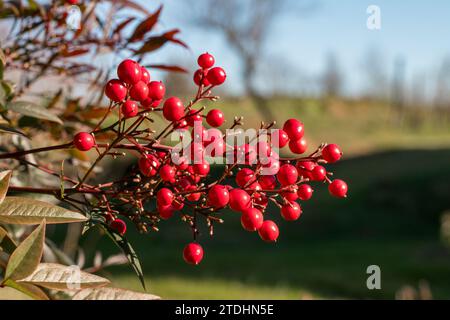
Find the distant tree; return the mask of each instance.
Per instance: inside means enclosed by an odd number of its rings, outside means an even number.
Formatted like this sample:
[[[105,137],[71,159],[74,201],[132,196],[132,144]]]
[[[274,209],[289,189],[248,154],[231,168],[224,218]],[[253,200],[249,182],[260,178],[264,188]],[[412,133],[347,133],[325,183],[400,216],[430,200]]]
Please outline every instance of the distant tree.
[[[362,70],[365,75],[366,95],[371,98],[376,99],[386,99],[388,95],[388,76],[385,62],[384,62],[382,53],[376,48],[370,48],[365,54],[362,61]]]
[[[443,60],[439,68],[436,81],[436,91],[434,99],[434,104],[436,108],[441,109],[445,109],[450,107],[450,56],[446,56]]]
[[[262,58],[262,49],[273,23],[282,10],[285,0],[250,0],[246,1],[236,0],[209,0],[205,1],[196,1],[196,4],[203,9],[194,11],[200,12],[200,17],[196,17],[196,22],[203,26],[215,29],[224,35],[228,43],[232,47],[239,57],[242,64],[242,74],[246,93],[257,102],[263,113],[269,118],[273,118],[272,112],[267,106],[262,95],[255,85],[255,75],[257,71],[257,67]]]
[[[163,83],[164,82],[167,92],[172,92],[175,96],[186,97],[190,96],[195,85],[192,78],[189,73],[179,72],[169,72],[164,75]],[[178,63],[178,65],[190,65],[190,61],[185,63]],[[193,71],[192,69],[188,71]]]
[[[326,58],[325,69],[322,78],[323,94],[327,97],[333,97],[340,96],[342,92],[343,82],[343,76],[340,69],[337,57],[334,53],[330,52]]]
[[[210,28],[222,34],[226,39],[227,43],[237,54],[242,64],[242,74],[246,93],[255,101],[264,117],[274,119],[273,113],[268,106],[265,98],[258,88],[255,80],[259,66],[264,60],[263,50],[271,30],[274,24],[280,16],[288,7],[288,0],[249,0],[245,1],[239,0],[200,0],[195,2],[193,10],[196,14],[194,18],[195,24],[204,27]],[[299,1],[295,3],[295,10],[302,13],[306,11],[310,10],[311,5],[309,1]]]
[[[401,124],[403,121],[406,101],[405,103],[405,88],[406,90],[405,80],[406,62],[404,57],[400,57],[396,58],[394,63],[394,67],[393,76],[391,87],[391,103],[392,107],[396,112],[396,119],[397,124]]]

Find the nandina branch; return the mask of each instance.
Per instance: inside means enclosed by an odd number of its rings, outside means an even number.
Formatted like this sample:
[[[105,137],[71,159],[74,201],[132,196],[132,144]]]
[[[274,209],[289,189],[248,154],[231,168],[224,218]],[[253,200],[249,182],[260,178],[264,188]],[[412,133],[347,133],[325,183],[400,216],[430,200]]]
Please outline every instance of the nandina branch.
[[[26,193],[45,194],[54,195],[62,193],[60,188],[47,188],[31,187],[13,186],[9,186],[8,192],[22,192]],[[115,194],[114,191],[103,190],[99,189],[81,188],[68,188],[64,190],[64,195],[70,195],[78,193],[85,194]]]
[[[39,148],[21,151],[14,152],[10,153],[6,153],[0,154],[0,159],[16,159],[25,156],[25,155],[38,153],[64,149],[70,148],[72,145],[72,143],[68,143],[59,145],[52,146]]]

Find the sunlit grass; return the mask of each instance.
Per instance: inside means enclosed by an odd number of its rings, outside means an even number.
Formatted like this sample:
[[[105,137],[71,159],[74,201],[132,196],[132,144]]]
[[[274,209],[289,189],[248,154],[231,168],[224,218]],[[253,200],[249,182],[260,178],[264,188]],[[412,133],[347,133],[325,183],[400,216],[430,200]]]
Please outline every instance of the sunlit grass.
[[[150,292],[156,293],[165,299],[310,299],[319,297],[303,290],[290,288],[284,285],[274,286],[265,285],[246,284],[242,282],[222,279],[200,279],[177,276],[157,276],[148,278],[147,284]],[[120,275],[114,278],[114,285],[120,286],[137,290],[142,290],[140,284],[133,275]]]

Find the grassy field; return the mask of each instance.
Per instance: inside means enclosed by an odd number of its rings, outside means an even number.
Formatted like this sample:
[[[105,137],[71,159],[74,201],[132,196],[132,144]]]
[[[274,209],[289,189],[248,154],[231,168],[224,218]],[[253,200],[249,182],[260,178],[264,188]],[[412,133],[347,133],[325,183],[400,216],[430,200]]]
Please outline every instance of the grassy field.
[[[161,232],[143,236],[132,234],[131,239],[143,262],[147,285],[150,291],[165,298],[184,299],[254,298],[278,299],[341,298],[395,298],[396,292],[407,284],[416,287],[421,280],[427,280],[435,298],[450,298],[450,252],[440,240],[440,215],[450,208],[450,129],[439,114],[410,110],[400,118],[387,105],[357,101],[332,101],[327,104],[312,100],[279,99],[271,102],[278,124],[291,117],[300,118],[305,124],[307,138],[312,148],[323,142],[338,142],[345,151],[346,160],[332,168],[336,176],[345,178],[350,187],[349,198],[342,201],[330,198],[324,186],[317,186],[313,199],[303,205],[304,213],[300,220],[294,223],[287,223],[281,220],[277,208],[271,208],[270,217],[279,223],[281,234],[277,244],[263,244],[257,235],[246,232],[241,228],[238,215],[231,212],[224,212],[225,223],[216,227],[215,236],[210,240],[204,228],[201,241],[205,249],[205,259],[199,267],[186,266],[181,257],[182,248],[191,238],[190,230],[185,224],[175,218],[160,224]],[[244,115],[246,127],[258,127],[262,115],[251,103],[239,100],[227,100],[222,104],[229,120],[236,115]],[[140,290],[139,282],[127,266],[108,269],[117,286]],[[368,290],[366,286],[366,268],[373,264],[379,265],[382,273],[382,290]],[[97,248],[114,254],[114,246],[104,238]]]

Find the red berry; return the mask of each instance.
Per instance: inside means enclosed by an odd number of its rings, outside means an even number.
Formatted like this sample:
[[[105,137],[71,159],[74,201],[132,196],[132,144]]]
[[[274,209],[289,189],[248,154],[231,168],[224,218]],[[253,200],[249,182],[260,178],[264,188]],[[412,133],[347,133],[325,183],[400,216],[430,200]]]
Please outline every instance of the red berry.
[[[255,146],[254,146],[247,143],[239,146],[235,146],[234,155],[237,164],[244,164],[251,165],[255,164],[257,159],[257,152]]]
[[[91,149],[95,144],[95,140],[92,134],[85,132],[80,132],[75,135],[75,136],[73,140],[74,147],[81,151],[87,151]]]
[[[348,190],[348,186],[347,185],[343,180],[337,179],[335,180],[333,180],[328,187],[330,194],[336,197],[341,198],[345,198]]]
[[[268,163],[265,163],[263,166],[263,173],[266,175],[275,175],[279,172],[280,166],[280,162],[277,155],[275,154],[276,156],[273,155],[266,160]]]
[[[128,100],[122,105],[121,110],[121,111],[124,117],[127,118],[135,117],[138,113],[138,103],[132,100]]]
[[[178,170],[183,171],[187,169],[189,164],[188,159],[184,156],[182,156],[178,158],[173,160],[176,165]]]
[[[208,204],[215,208],[220,208],[224,207],[229,203],[230,197],[228,189],[225,186],[221,185],[215,185],[209,190],[208,195]]]
[[[177,129],[184,130],[188,130],[188,122],[184,119],[177,121],[174,126],[176,130]]]
[[[311,173],[311,177],[310,178],[315,181],[321,181],[325,180],[326,176],[326,169],[322,166],[318,165],[314,167]]]
[[[163,114],[166,119],[170,121],[177,121],[181,119],[184,115],[184,107],[182,102],[179,98],[175,97],[169,97],[165,102],[163,108]]]
[[[77,5],[78,4],[78,0],[66,0],[67,3],[71,5]]]
[[[145,100],[141,101],[140,102],[141,106],[146,109],[154,108],[158,107],[161,102],[161,100],[152,100],[151,98],[147,97]]]
[[[225,148],[225,143],[223,139],[224,138],[216,138],[209,142],[208,141],[206,148],[206,152],[212,157],[222,157],[225,152],[226,146]],[[208,135],[208,140],[209,138],[209,133]]]
[[[143,175],[150,177],[156,175],[158,169],[160,164],[158,160],[155,156],[151,155],[148,155],[141,157],[138,164],[140,170]]]
[[[260,210],[259,210],[255,208],[250,208],[244,211],[243,212],[241,218],[241,223],[244,229],[248,231],[253,232],[257,230],[262,226],[263,222],[263,215]]]
[[[300,205],[296,202],[290,202],[282,206],[281,210],[281,214],[284,219],[288,221],[293,221],[297,220],[300,216],[302,212]]]
[[[249,208],[251,201],[250,195],[244,190],[240,189],[234,189],[229,192],[230,196],[230,198],[229,205],[232,210],[239,212],[241,212]]]
[[[128,84],[133,85],[139,81],[141,81],[141,68],[138,63],[130,59],[126,59],[120,63],[117,69],[117,74],[120,80]]]
[[[284,130],[280,129],[276,129],[276,130],[272,135],[272,144],[276,147],[281,148],[285,147],[288,143],[289,141],[289,137],[287,133]]]
[[[157,193],[157,203],[162,206],[164,206],[171,205],[174,200],[174,195],[172,191],[170,189],[166,188],[161,188]]]
[[[298,140],[302,138],[304,134],[304,128],[303,123],[296,119],[288,119],[284,124],[283,129],[287,134],[290,140]]]
[[[166,164],[160,168],[160,176],[163,181],[172,183],[175,182],[176,170],[173,166]]]
[[[209,86],[211,85],[207,78],[207,70],[197,69],[199,70],[195,71],[193,79],[195,84],[198,86],[201,84],[204,86]]]
[[[145,67],[141,67],[141,78],[140,80],[147,84],[150,82],[151,77],[149,72]]]
[[[307,149],[307,143],[305,139],[303,138],[302,138],[298,140],[290,140],[289,143],[289,148],[292,152],[296,154],[300,154],[304,153]]]
[[[201,198],[201,194],[200,192],[196,192],[194,193],[190,193],[185,197],[190,201],[195,202],[199,200]],[[197,187],[193,185],[191,185],[185,188],[187,189],[185,190],[189,191],[193,191],[197,190]]]
[[[183,203],[182,199],[175,199],[172,204],[172,208],[173,207],[175,211],[180,210],[182,210],[184,207],[184,201]]]
[[[226,75],[225,70],[219,67],[215,67],[211,69],[210,69],[207,74],[207,79],[211,84],[215,86],[220,85],[224,83],[226,79]]]
[[[258,181],[261,186],[263,190],[274,190],[277,184],[276,179],[274,175],[264,175],[259,177]]]
[[[139,101],[143,101],[146,99],[147,99],[149,91],[148,85],[143,82],[144,81],[139,81],[131,87],[130,92],[130,97],[135,100]]]
[[[282,197],[283,197],[288,201],[296,201],[298,198],[297,192],[298,188],[296,185],[292,185],[286,190],[281,192]]]
[[[297,182],[298,176],[298,172],[296,168],[292,165],[288,164],[283,164],[280,168],[278,172],[277,177],[278,180],[282,186],[286,186],[291,185]]]
[[[259,235],[261,239],[267,242],[276,242],[277,239],[279,235],[279,231],[278,226],[274,222],[270,220],[265,220],[267,221],[264,221],[261,227],[258,231]]]
[[[308,178],[308,179],[312,180],[312,170],[318,165],[314,162],[310,161],[298,161],[296,165],[297,168],[300,176],[304,178]]]
[[[183,251],[183,257],[184,259],[188,264],[197,265],[202,261],[203,257],[204,254],[203,249],[200,244],[194,243],[188,243],[190,244],[186,245]]]
[[[156,155],[158,159],[162,160],[166,157],[168,153],[167,151],[159,150],[160,151],[156,151]]]
[[[195,163],[198,164],[203,163],[204,159],[204,151],[205,151],[202,143],[197,142],[193,142],[187,147],[190,148],[186,151],[189,156],[191,163]]]
[[[207,53],[202,53],[198,58],[198,64],[201,68],[206,69],[210,68],[214,65],[215,61],[214,57],[211,54]]]
[[[243,168],[237,173],[236,178],[236,183],[242,188],[246,187],[249,181],[255,181],[255,177],[254,173],[251,169],[247,168]]]
[[[120,219],[114,219],[110,224],[110,228],[118,233],[123,236],[126,232],[127,227],[124,221]]]
[[[164,84],[160,81],[151,81],[148,85],[149,92],[147,96],[153,100],[161,100],[164,98],[165,92],[165,88]]]
[[[159,205],[158,203],[158,212],[160,216],[163,220],[167,220],[171,218],[173,215],[175,211],[175,208],[171,205],[163,206],[165,205]]]
[[[201,125],[202,119],[201,113],[200,111],[195,109],[191,109],[190,111],[189,109],[188,115],[186,118],[187,122],[190,127],[194,127],[195,123],[196,122],[200,122]],[[204,127],[202,128],[206,130]]]
[[[258,192],[262,190],[262,188],[258,181],[256,181],[252,183],[247,187],[250,191],[248,192],[253,195],[255,197],[259,197],[259,193]]]
[[[298,186],[297,194],[300,199],[301,200],[305,201],[309,200],[312,196],[313,192],[313,190],[311,186],[307,184],[302,184]]]
[[[224,123],[225,119],[223,112],[217,109],[213,109],[209,111],[206,117],[206,120],[209,125],[213,127],[219,127]]]
[[[266,208],[268,204],[268,197],[263,195],[258,196],[260,197],[256,197],[253,199],[254,203],[258,205],[264,207],[262,208]]]
[[[195,164],[193,165],[194,173],[199,175],[200,176],[207,176],[210,170],[210,166],[208,162],[206,161],[202,162],[204,163],[199,164]]]
[[[323,159],[329,163],[333,163],[339,161],[342,155],[342,153],[338,145],[334,144],[329,144],[325,146],[322,151],[322,155]]]
[[[111,100],[115,102],[120,102],[124,100],[127,94],[127,89],[124,83],[118,79],[114,79],[109,81],[108,82],[105,87],[105,93],[107,97]]]

